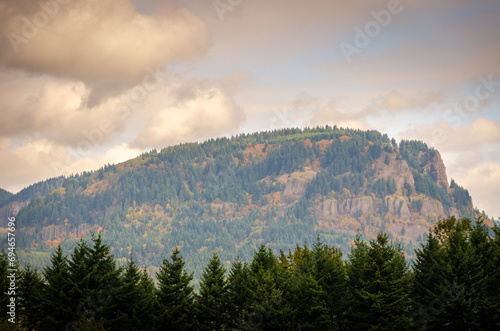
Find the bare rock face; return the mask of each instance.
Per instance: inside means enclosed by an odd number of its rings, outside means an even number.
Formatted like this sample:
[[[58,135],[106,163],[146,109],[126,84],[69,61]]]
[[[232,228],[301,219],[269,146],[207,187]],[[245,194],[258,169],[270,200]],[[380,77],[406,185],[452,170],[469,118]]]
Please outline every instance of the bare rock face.
[[[423,214],[436,214],[444,217],[445,216],[444,211],[444,209],[442,205],[439,201],[431,199],[424,198],[423,200],[422,198],[422,204],[420,209],[420,213]]]
[[[374,212],[374,203],[372,197],[360,197],[358,198],[348,199],[339,202],[335,199],[331,199],[324,201],[320,210],[321,214],[324,218],[329,218],[344,214],[353,215],[359,212],[363,214],[372,213]]]
[[[29,203],[29,201],[19,202],[21,201],[14,201],[0,208],[0,227],[7,227],[8,219],[10,217],[15,217],[21,208],[26,207]]]
[[[348,211],[349,214],[354,214],[358,212],[360,212],[364,214],[368,213],[372,213],[374,211],[373,204],[373,199],[370,197],[366,196],[366,197],[355,198],[347,201],[350,201],[350,207]]]
[[[447,216],[453,216],[458,219],[459,217],[459,212],[456,207],[451,207],[449,210],[449,215]]]
[[[404,160],[398,160],[396,166],[396,167],[398,171],[399,177],[396,183],[397,183],[397,188],[398,190],[402,190],[404,188],[404,184],[407,183],[413,187],[415,183],[414,180],[413,176],[409,167],[406,161]]]
[[[321,214],[324,218],[328,218],[335,217],[338,213],[337,204],[338,204],[337,200],[333,199],[331,199],[323,202],[321,210]]]
[[[428,164],[424,169],[424,174],[428,175],[440,186],[448,188],[449,186],[447,179],[446,169],[440,154],[436,149],[433,156]]]
[[[298,198],[304,193],[306,184],[304,182],[297,180],[291,180],[286,183],[283,191],[283,195],[285,198],[292,199],[296,199]]]
[[[404,187],[405,183],[407,183],[413,187],[414,185],[414,179],[411,171],[406,161],[404,160],[397,160],[395,154],[389,154],[389,164],[385,164],[384,159],[384,153],[377,161],[375,165],[378,170],[375,176],[375,180],[381,178],[385,180],[389,178],[393,178],[396,182],[397,190],[401,194]]]
[[[411,217],[411,214],[408,207],[408,202],[402,197],[392,195],[394,196],[388,196],[385,198],[385,202],[384,202],[389,211],[396,215],[401,219],[407,221],[409,221]]]

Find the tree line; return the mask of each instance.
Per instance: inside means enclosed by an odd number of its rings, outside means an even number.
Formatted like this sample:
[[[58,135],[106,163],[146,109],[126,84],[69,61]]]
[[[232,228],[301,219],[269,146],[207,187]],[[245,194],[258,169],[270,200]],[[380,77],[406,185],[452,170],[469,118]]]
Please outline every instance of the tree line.
[[[500,326],[500,227],[489,229],[481,220],[459,219],[452,217],[441,221],[429,232],[413,263],[406,261],[402,247],[396,242],[391,242],[386,234],[380,232],[375,239],[367,241],[357,235],[347,259],[343,259],[341,250],[326,245],[318,238],[311,248],[297,245],[294,251],[274,253],[269,247],[262,246],[254,252],[253,260],[247,263],[238,258],[232,262],[228,272],[216,251],[205,268],[197,292],[192,285],[192,274],[187,271],[179,249],[175,248],[169,258],[165,258],[154,279],[131,258],[125,266],[118,267],[108,245],[103,242],[100,234],[92,236],[90,244],[81,239],[68,257],[60,246],[52,254],[50,264],[40,273],[28,266],[21,270],[16,293],[17,310],[15,326],[7,321],[8,258],[4,252],[0,255],[2,329],[39,330],[335,330],[497,330]]]

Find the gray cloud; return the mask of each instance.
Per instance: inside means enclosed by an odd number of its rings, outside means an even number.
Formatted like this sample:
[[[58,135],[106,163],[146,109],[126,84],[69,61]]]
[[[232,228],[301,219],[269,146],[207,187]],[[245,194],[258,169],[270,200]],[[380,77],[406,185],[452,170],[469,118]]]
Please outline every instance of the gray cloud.
[[[171,5],[164,8],[153,16],[139,14],[130,0],[76,0],[61,4],[57,1],[36,2],[32,1],[5,0],[0,3],[0,65],[9,68],[20,68],[30,73],[43,74],[76,79],[84,82],[94,90],[89,99],[93,105],[108,96],[117,94],[125,89],[141,83],[147,73],[147,68],[153,68],[157,65],[189,60],[206,53],[209,43],[209,39],[206,25],[196,16],[186,9],[178,6]]]

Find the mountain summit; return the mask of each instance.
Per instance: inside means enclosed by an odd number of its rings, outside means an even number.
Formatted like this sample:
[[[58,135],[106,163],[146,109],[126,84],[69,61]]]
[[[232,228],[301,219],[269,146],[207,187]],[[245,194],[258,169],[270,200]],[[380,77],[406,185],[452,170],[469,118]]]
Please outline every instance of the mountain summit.
[[[214,250],[218,251],[223,261],[235,259],[237,255],[250,261],[254,249],[262,244],[291,250],[299,242],[313,242],[318,235],[327,243],[348,251],[352,240],[358,232],[372,238],[381,230],[402,241],[408,255],[413,255],[413,245],[419,243],[429,228],[440,219],[450,216],[475,218],[476,214],[469,193],[454,181],[448,182],[445,168],[439,152],[418,141],[396,141],[376,131],[362,131],[327,126],[313,129],[290,129],[242,135],[168,147],[159,152],[155,150],[128,161],[66,178],[60,177],[37,183],[12,196],[1,205],[0,215],[17,214],[18,247],[21,263],[47,263],[49,255],[58,244],[70,250],[78,238],[100,231],[119,261],[123,262],[132,254],[141,265],[159,266],[163,257],[178,247],[186,259],[188,267],[198,276]]]

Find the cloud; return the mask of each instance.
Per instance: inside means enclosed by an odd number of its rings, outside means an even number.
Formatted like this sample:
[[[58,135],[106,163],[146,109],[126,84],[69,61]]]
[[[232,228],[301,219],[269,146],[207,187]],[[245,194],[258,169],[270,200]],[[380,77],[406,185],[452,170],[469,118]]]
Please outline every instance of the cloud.
[[[8,68],[18,68],[34,74],[47,74],[79,80],[93,88],[90,100],[92,106],[111,94],[117,94],[124,89],[139,84],[147,73],[147,68],[153,68],[157,65],[189,60],[206,53],[209,43],[208,31],[203,21],[186,9],[178,6],[170,5],[154,16],[139,14],[130,0],[105,0],[93,1],[85,0],[40,2],[21,0],[8,0],[0,2],[0,64]]]
[[[484,210],[491,217],[495,217],[497,220],[500,216],[500,206],[498,203],[498,197],[500,194],[500,186],[497,184],[500,183],[500,162],[493,163],[491,162],[484,162],[468,169],[465,173],[459,174],[453,177],[457,182],[460,185],[468,189],[473,199],[473,203],[477,206],[479,210]]]
[[[142,151],[130,147],[124,143],[108,150],[104,155],[100,156],[93,155],[81,158],[75,158],[70,148],[66,147],[45,139],[33,139],[27,140],[18,146],[13,146],[13,141],[7,138],[0,138],[0,170],[2,177],[2,188],[6,189],[12,192],[17,192],[29,184],[50,178],[65,175],[67,176],[85,171],[94,170],[99,168],[108,163],[113,164],[125,161],[138,155]]]
[[[136,138],[132,141],[131,146],[139,148],[163,147],[169,145],[189,141],[199,141],[217,136],[234,134],[245,118],[244,113],[231,96],[222,89],[202,81],[192,81],[181,84],[177,84],[167,87],[152,94],[144,107],[150,115],[147,122]]]
[[[473,149],[477,149],[486,145],[500,143],[500,122],[484,118],[477,118],[469,124],[458,126],[453,126],[449,123],[445,121],[439,121],[434,124],[424,124],[416,125],[400,135],[410,138],[422,140],[441,151],[452,152],[461,152]]]
[[[432,91],[422,91],[411,94],[407,94],[394,90],[393,90],[379,97],[374,99],[374,103],[371,107],[376,110],[386,110],[390,112],[395,112],[414,109],[417,108],[424,108],[436,103],[444,102],[444,97],[443,93]]]
[[[113,123],[99,143],[103,143],[111,137],[111,133],[123,129],[123,123],[118,121],[119,115],[117,110],[120,102],[117,98],[112,99],[93,107],[86,107],[86,101],[89,96],[90,90],[82,82],[60,80],[49,77],[39,77],[36,83],[24,75],[19,75],[17,79],[26,80],[31,83],[25,85],[8,82],[3,82],[4,89],[0,89],[0,106],[3,110],[0,125],[0,136],[7,137],[15,137],[19,139],[46,139],[61,145],[76,147],[81,140],[86,138],[86,132],[99,127],[104,118]]]

